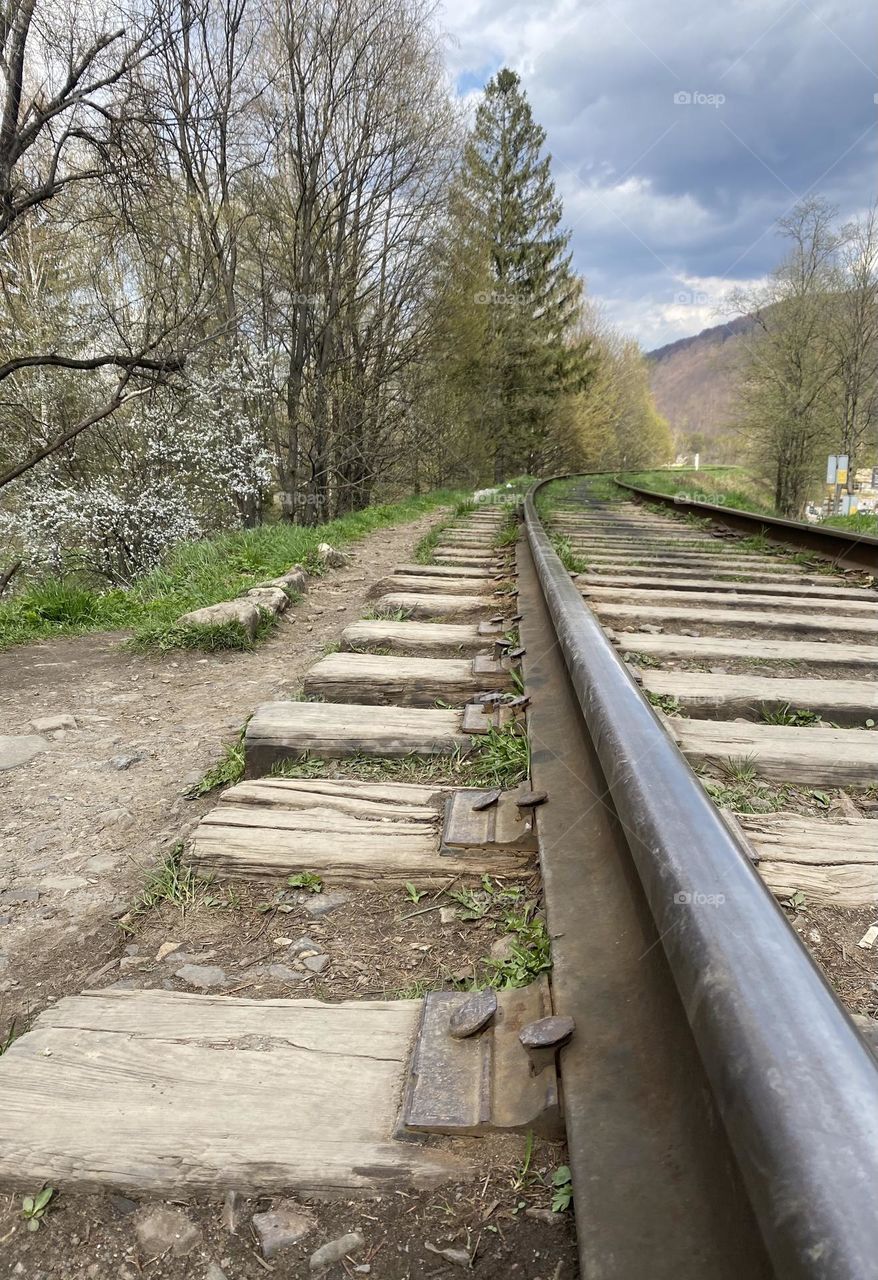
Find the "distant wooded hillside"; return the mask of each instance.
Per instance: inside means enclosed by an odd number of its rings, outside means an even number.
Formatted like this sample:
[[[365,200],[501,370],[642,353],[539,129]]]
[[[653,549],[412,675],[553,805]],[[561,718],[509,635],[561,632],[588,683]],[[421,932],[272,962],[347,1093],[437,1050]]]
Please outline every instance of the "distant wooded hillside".
[[[732,461],[736,445],[729,428],[734,416],[735,374],[741,335],[752,329],[753,321],[750,317],[742,316],[666,345],[647,354],[651,385],[657,409],[668,421],[681,449],[698,446],[701,437],[710,442],[708,449],[714,461]]]

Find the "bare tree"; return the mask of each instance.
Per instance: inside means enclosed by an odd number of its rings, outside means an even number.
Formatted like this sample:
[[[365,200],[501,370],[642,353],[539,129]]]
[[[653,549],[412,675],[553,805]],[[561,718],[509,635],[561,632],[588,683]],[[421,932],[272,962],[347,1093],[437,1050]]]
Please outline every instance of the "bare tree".
[[[857,460],[868,444],[875,448],[878,419],[878,209],[874,205],[863,218],[844,226],[840,231],[833,304],[829,312],[828,341],[836,359],[836,372],[833,389],[838,419],[837,437],[841,452],[848,455],[851,474],[855,473]]]
[[[820,198],[811,198],[799,204],[778,226],[790,245],[788,254],[763,287],[734,296],[737,308],[755,319],[754,330],[746,339],[741,399],[741,425],[773,480],[776,508],[782,515],[797,516],[801,511],[822,455],[832,437],[832,386],[838,370],[838,358],[827,335],[827,318],[833,296],[834,266],[839,241],[833,229],[835,210]]]
[[[279,469],[290,517],[311,519],[367,501],[377,477],[392,464],[400,424],[406,414],[404,373],[423,349],[427,265],[454,159],[454,118],[439,68],[426,6],[401,0],[283,0],[273,35],[283,79],[279,75],[269,107],[277,138],[277,170],[280,177],[272,241],[275,278],[286,299],[286,350],[289,364],[284,419],[277,437]]]
[[[129,109],[132,71],[153,51],[153,25],[133,18],[113,23],[99,21],[93,14],[66,9],[64,16],[46,0],[9,0],[0,14],[0,245],[3,294],[7,304],[14,291],[8,278],[19,254],[18,239],[35,220],[67,215],[77,219],[95,215],[94,192],[104,201],[114,201],[133,173],[139,125]],[[153,382],[181,369],[185,357],[180,327],[157,321],[161,308],[155,299],[141,300],[137,322],[123,331],[114,324],[118,345],[108,346],[105,335],[91,334],[89,340],[68,332],[64,349],[3,342],[0,354],[0,383],[58,371],[95,377],[99,400],[76,420],[45,431],[0,476],[1,489],[114,413]],[[116,380],[108,384],[101,374],[115,369]],[[17,398],[27,396],[22,386]]]

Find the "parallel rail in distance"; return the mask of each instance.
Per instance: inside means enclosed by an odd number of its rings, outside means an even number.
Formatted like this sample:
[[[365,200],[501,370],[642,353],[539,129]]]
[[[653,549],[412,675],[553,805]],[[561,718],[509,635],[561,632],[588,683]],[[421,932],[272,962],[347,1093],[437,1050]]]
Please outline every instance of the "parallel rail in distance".
[[[763,534],[771,540],[797,549],[810,551],[826,557],[843,567],[862,570],[878,576],[878,537],[749,512],[723,505],[685,499],[632,485],[614,476],[614,483],[641,499],[667,507],[674,511],[709,517],[726,526],[749,535]]]
[[[734,1155],[776,1274],[801,1280],[825,1280],[872,1275],[878,1253],[878,1064],[753,867],[741,842],[728,827],[631,678],[555,552],[533,505],[538,483],[524,501],[525,530],[537,575],[591,743],[599,760]],[[564,1080],[568,1095],[576,1080]]]

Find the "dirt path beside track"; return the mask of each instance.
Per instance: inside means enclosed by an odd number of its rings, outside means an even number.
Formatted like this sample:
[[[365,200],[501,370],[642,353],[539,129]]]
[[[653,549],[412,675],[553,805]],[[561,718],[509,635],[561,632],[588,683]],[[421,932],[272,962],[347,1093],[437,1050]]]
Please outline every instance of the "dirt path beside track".
[[[120,950],[119,930],[113,923],[142,887],[147,870],[190,829],[212,800],[188,801],[183,794],[217,759],[259,702],[288,695],[299,688],[304,673],[347,624],[362,616],[369,586],[411,556],[414,546],[443,515],[438,511],[413,522],[377,531],[350,548],[350,565],[312,580],[305,599],[282,615],[277,631],[251,652],[207,655],[193,650],[150,657],[126,651],[121,633],[83,635],[17,648],[0,655],[0,734],[31,734],[33,719],[71,714],[78,728],[46,732],[52,747],[26,764],[0,771],[0,1037],[14,1018],[19,1031],[50,999],[79,989]]]

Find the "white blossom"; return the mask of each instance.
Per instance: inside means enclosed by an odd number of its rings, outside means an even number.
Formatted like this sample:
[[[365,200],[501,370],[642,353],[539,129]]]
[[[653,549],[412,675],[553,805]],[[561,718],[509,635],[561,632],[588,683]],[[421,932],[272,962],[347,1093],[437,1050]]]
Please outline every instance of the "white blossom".
[[[190,373],[184,388],[163,388],[139,403],[124,423],[114,424],[113,448],[89,456],[87,464],[72,478],[64,462],[53,462],[29,476],[15,494],[15,514],[0,512],[0,534],[5,530],[22,546],[29,564],[59,573],[85,569],[116,584],[127,584],[159,564],[167,550],[176,543],[202,537],[239,521],[244,505],[261,497],[272,478],[274,457],[264,446],[260,425],[267,388],[261,368],[231,360],[220,366]]]

